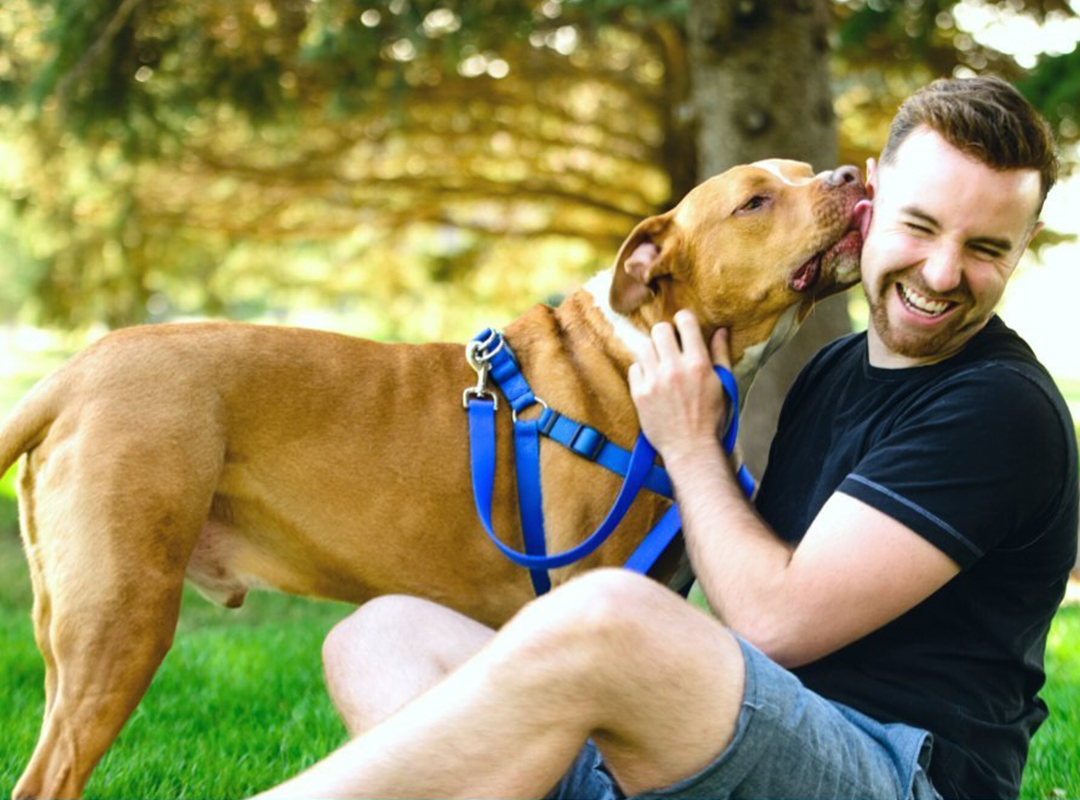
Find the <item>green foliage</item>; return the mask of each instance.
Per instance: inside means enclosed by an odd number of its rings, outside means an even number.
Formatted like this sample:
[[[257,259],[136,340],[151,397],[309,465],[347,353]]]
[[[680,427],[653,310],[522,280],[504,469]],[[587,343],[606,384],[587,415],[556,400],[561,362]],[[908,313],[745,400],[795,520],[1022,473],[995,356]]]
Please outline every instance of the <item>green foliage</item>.
[[[595,31],[608,24],[643,25],[655,19],[682,21],[686,2],[527,0],[447,3],[442,0],[379,0],[358,6],[353,0],[262,0],[224,5],[206,1],[176,4],[150,0],[86,0],[76,3],[42,0],[35,9],[43,41],[53,45],[35,68],[22,96],[43,110],[53,98],[64,104],[69,127],[79,135],[140,138],[135,122],[145,116],[167,125],[174,112],[194,113],[209,100],[228,104],[254,122],[280,122],[313,97],[319,106],[348,114],[368,109],[394,87],[414,86],[417,69],[456,68],[463,59],[485,51],[508,52],[534,34],[570,24]]]
[[[281,309],[316,304],[376,315],[364,329],[407,329],[411,323],[387,319],[384,296],[368,296],[390,265],[408,261],[425,271],[417,289],[469,282],[515,239],[518,273],[547,268],[532,251],[552,252],[556,239],[575,253],[559,257],[559,285],[533,295],[518,289],[499,301],[504,315],[574,284],[611,256],[632,225],[682,194],[696,177],[697,133],[685,89],[690,71],[685,0],[526,0],[466,2],[439,0],[263,0],[168,2],[161,0],[7,0],[0,9],[0,315],[68,327],[115,326],[189,315],[279,318]],[[1060,127],[1063,140],[1074,140],[1080,83],[1075,54],[1043,59],[1030,75],[956,28],[952,0],[844,0],[831,5],[837,50],[833,56],[843,161],[858,163],[876,151],[899,97],[936,75],[993,70],[1015,79]],[[1020,0],[1009,7],[1039,17],[1069,9],[1063,0]],[[472,235],[472,246],[433,252],[448,230]],[[436,337],[456,335],[465,322],[451,314]]]
[[[1067,54],[1041,57],[1037,69],[1017,82],[1018,87],[1047,117],[1059,129],[1064,139],[1075,139],[1080,129],[1080,48]]]
[[[500,306],[518,312],[540,297],[565,289],[608,258],[630,227],[669,198],[667,154],[692,163],[693,151],[663,149],[664,104],[680,102],[657,91],[670,53],[655,34],[680,3],[443,3],[396,0],[357,7],[351,0],[247,0],[241,3],[88,0],[75,5],[46,0],[11,0],[0,13],[0,80],[11,89],[0,119],[0,251],[0,306],[20,310],[23,319],[68,326],[123,325],[189,314],[247,316],[277,313],[277,296],[349,305],[351,284],[373,274],[375,284],[418,238],[427,240],[407,254],[436,284],[468,272],[517,238],[555,238],[592,251],[560,263],[561,284],[534,295],[513,291]],[[437,248],[449,231],[479,236],[472,248]],[[542,266],[526,255],[526,271]],[[370,327],[388,324],[382,312]]]

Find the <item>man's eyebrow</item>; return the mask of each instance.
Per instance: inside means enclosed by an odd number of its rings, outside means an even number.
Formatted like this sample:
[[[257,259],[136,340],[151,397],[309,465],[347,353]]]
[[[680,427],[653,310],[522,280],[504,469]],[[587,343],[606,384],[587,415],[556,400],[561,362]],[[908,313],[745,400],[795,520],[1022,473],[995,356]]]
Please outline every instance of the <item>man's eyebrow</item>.
[[[937,219],[928,213],[920,209],[916,206],[907,206],[901,209],[901,212],[909,216],[917,218],[928,223],[936,228],[940,228],[940,224]]]
[[[1011,252],[1013,245],[1011,241],[1005,238],[992,237],[988,236],[979,236],[968,241],[969,244],[999,249],[1003,252]],[[921,220],[931,225],[936,228],[940,228],[940,224],[937,219],[930,214],[920,209],[916,206],[906,206],[900,210],[903,213]]]
[[[1011,242],[1007,239],[992,237],[976,237],[968,242],[969,244],[989,247],[1000,250],[1003,253],[1011,252],[1013,246]]]

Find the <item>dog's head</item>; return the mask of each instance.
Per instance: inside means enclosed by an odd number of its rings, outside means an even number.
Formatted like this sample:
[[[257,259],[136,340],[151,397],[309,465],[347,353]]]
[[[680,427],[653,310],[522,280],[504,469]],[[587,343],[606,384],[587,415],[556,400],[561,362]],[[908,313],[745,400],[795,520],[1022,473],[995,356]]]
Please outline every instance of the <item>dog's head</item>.
[[[623,243],[616,259],[610,294],[610,307],[645,329],[662,320],[670,320],[679,307],[693,309],[708,336],[719,327],[730,327],[732,358],[737,363],[745,350],[769,342],[781,319],[789,320],[780,338],[791,336],[817,300],[857,283],[867,194],[857,167],[845,167],[815,175],[808,164],[775,158],[730,169],[694,188],[672,211],[643,220]]]

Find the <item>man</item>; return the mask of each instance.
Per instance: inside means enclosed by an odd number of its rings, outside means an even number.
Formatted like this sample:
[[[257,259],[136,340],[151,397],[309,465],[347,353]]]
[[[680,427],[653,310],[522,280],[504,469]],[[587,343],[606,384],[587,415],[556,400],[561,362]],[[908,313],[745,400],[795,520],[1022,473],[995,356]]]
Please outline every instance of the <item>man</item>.
[[[1056,164],[1047,126],[1013,89],[999,80],[937,81],[908,100],[895,118],[879,167],[867,164],[874,207],[862,255],[863,284],[872,315],[868,332],[832,343],[807,366],[789,394],[754,510],[742,497],[715,437],[725,404],[709,362],[727,363],[723,331],[707,346],[693,317],[685,311],[641,345],[629,378],[644,430],[662,455],[675,487],[691,561],[718,622],[647,579],[617,570],[591,572],[529,605],[498,634],[437,605],[404,597],[375,600],[330,634],[325,650],[328,685],[355,739],[317,766],[277,790],[282,796],[445,797],[858,797],[1016,797],[1030,737],[1047,713],[1039,698],[1045,638],[1076,553],[1077,451],[1066,406],[1026,345],[992,313],[1008,279],[1036,231],[1043,199],[1056,178]]]

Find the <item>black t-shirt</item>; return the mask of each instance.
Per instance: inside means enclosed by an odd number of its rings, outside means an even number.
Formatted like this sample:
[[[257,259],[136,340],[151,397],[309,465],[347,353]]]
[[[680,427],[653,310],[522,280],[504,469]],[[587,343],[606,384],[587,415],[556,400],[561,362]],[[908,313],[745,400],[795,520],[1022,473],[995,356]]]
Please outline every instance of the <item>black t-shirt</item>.
[[[1024,341],[995,316],[958,354],[935,365],[889,371],[869,365],[865,333],[846,337],[826,347],[803,370],[786,399],[756,503],[763,518],[785,541],[798,542],[829,497],[838,490],[881,510],[942,550],[962,568],[960,574],[916,607],[875,632],[795,672],[810,689],[885,722],[899,721],[929,730],[935,736],[930,775],[938,791],[948,797],[1017,797],[1030,737],[1048,713],[1037,693],[1043,685],[1046,635],[1076,556],[1078,500],[1077,448],[1069,411],[1052,381]]]

